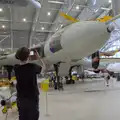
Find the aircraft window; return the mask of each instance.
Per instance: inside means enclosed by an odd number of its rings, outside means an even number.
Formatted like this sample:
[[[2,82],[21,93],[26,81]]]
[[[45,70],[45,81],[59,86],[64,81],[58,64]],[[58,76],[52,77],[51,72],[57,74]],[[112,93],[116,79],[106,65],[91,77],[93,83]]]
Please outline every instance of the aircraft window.
[[[56,36],[52,38],[50,44],[49,43],[50,49],[50,50],[53,54],[54,53],[62,49],[61,43],[60,42],[61,38],[61,34],[60,36]]]

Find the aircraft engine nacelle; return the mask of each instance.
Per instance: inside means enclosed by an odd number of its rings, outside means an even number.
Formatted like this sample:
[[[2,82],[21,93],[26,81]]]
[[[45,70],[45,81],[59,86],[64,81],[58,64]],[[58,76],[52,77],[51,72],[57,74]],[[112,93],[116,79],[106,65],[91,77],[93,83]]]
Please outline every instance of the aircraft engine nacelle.
[[[99,67],[100,59],[99,51],[98,51],[92,54],[92,66],[95,70],[96,69]]]

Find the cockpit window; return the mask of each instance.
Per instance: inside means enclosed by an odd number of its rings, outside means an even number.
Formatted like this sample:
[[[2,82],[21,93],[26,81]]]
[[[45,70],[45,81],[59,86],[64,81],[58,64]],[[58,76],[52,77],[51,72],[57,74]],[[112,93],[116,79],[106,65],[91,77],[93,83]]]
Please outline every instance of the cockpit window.
[[[57,36],[52,37],[51,41],[49,45],[50,46],[50,50],[53,54],[54,53],[62,49],[61,43],[60,39],[61,41],[61,35]]]

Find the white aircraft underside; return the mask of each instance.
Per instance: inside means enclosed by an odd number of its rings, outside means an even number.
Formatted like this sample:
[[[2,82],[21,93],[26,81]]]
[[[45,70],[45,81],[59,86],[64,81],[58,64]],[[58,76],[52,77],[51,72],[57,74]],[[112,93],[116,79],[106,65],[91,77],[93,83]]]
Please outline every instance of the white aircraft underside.
[[[90,55],[100,48],[101,48],[104,43],[105,43],[107,39],[108,41],[109,35],[107,32],[107,26],[103,23],[97,22],[88,21],[84,22],[81,22],[75,23],[67,27],[68,28],[63,29],[61,37],[61,45],[62,49],[57,52],[54,53],[50,51],[50,43],[54,37],[59,36],[59,32],[57,33],[46,43],[45,48],[45,53],[46,59],[52,63],[55,63],[61,61],[67,62],[75,59],[75,60],[79,59],[78,60]]]
[[[93,69],[94,71],[94,68],[92,68],[92,60],[84,59],[80,60],[77,62],[73,64],[75,65],[83,65],[84,69]],[[103,63],[100,59],[99,68],[100,69],[105,69],[106,68],[108,63],[104,62]]]

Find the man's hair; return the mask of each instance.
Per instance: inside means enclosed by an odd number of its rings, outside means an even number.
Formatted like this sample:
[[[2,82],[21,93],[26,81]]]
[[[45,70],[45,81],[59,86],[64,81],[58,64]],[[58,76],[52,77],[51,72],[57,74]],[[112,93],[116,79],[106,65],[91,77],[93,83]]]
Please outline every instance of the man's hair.
[[[27,61],[28,58],[30,53],[29,49],[25,47],[21,47],[23,48],[18,49],[15,55],[16,59],[19,59],[21,61]]]

